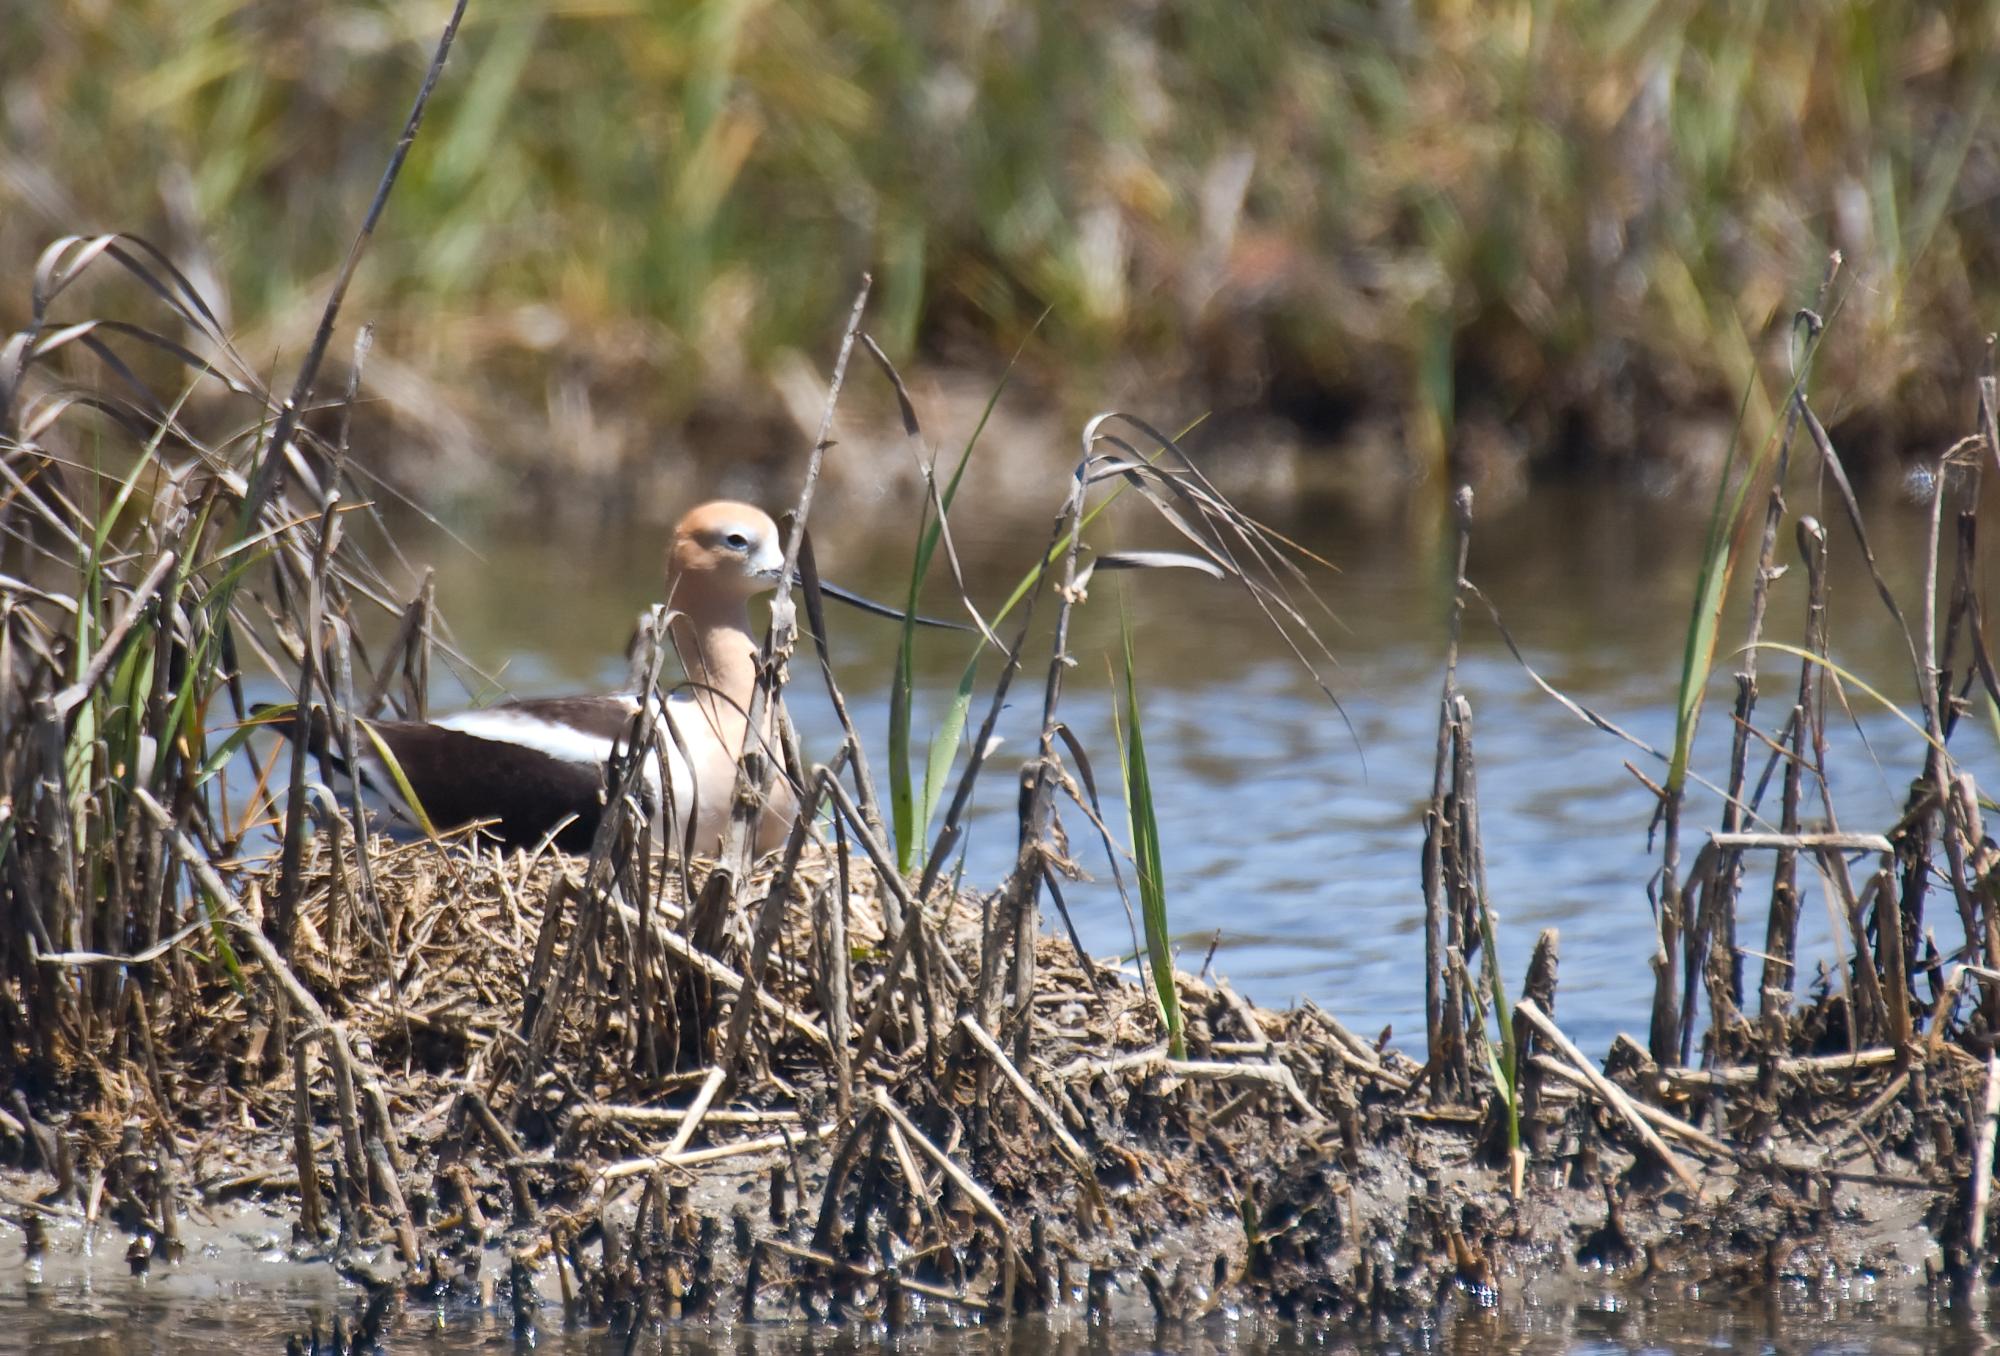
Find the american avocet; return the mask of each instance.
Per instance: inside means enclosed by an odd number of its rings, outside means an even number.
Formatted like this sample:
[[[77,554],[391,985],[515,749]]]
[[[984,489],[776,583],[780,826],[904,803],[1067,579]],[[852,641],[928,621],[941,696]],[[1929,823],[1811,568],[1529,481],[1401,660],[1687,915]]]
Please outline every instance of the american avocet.
[[[663,715],[680,738],[665,738],[671,796],[661,797],[655,757],[644,759],[658,828],[664,828],[661,806],[670,799],[676,818],[670,844],[682,845],[692,813],[696,853],[717,853],[729,818],[737,765],[750,734],[747,717],[756,681],[758,647],[750,628],[748,601],[775,586],[784,568],[779,528],[764,511],[744,503],[716,500],[691,510],[676,526],[667,561],[671,638],[686,670],[688,685],[665,700]],[[626,735],[641,700],[634,693],[511,701],[430,721],[370,721],[370,727],[393,757],[429,821],[440,828],[491,819],[493,833],[512,846],[532,846],[554,831],[556,844],[573,850],[589,846],[600,816],[606,764],[616,741]],[[787,831],[796,800],[781,778],[764,807],[758,830],[759,852],[778,847]],[[363,784],[399,812],[408,813],[387,767],[364,735],[359,741]],[[829,588],[831,595],[892,615],[901,614]],[[316,721],[315,748],[325,751],[324,724]],[[758,737],[769,741],[774,727],[768,720]]]

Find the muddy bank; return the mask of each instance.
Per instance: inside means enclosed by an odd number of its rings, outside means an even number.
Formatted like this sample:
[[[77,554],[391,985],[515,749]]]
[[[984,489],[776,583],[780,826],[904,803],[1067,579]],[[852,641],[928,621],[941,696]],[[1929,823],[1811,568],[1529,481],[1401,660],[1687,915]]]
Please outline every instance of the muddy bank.
[[[1169,1057],[1153,1000],[1134,977],[1046,936],[1036,946],[1031,997],[989,1033],[950,987],[975,962],[992,901],[960,895],[889,930],[866,862],[845,862],[844,965],[822,947],[844,863],[810,853],[786,882],[767,869],[746,883],[747,899],[784,891],[753,1004],[741,1005],[754,934],[696,952],[675,871],[589,910],[584,862],[377,842],[368,867],[380,913],[366,906],[352,843],[316,845],[286,978],[244,950],[241,988],[211,980],[208,1022],[141,1031],[0,1118],[21,1164],[6,1210],[32,1251],[87,1219],[117,1238],[133,1271],[172,1276],[211,1247],[329,1267],[366,1290],[383,1316],[409,1301],[496,1307],[520,1326],[781,1318],[919,1325],[1045,1314],[1111,1322],[1262,1316],[1284,1323],[1420,1323],[1509,1296],[1800,1286],[1947,1299],[1971,1280],[1972,1132],[1986,1099],[1987,1065],[1952,1042],[1662,1073],[1621,1042],[1607,1082],[1540,1035],[1527,1043],[1519,1195],[1490,1090],[1444,1098],[1425,1069],[1316,1008],[1264,1011],[1214,977],[1177,977],[1188,1024],[1185,1057]],[[265,883],[253,871],[225,905],[245,926]],[[823,990],[845,982],[860,1023],[830,1021]]]

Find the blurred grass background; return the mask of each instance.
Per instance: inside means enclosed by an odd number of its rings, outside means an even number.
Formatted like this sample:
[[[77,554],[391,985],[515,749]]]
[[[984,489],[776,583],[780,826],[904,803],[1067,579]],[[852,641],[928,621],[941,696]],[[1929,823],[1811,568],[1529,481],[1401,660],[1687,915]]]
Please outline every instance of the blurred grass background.
[[[1052,422],[1123,400],[1167,419],[1216,410],[1212,453],[1255,459],[1257,444],[1297,446],[1306,462],[1393,487],[1598,472],[1656,479],[1713,461],[1746,389],[1753,429],[1783,400],[1790,315],[1815,295],[1829,249],[1843,250],[1836,322],[1816,375],[1851,459],[1885,466],[1963,431],[1994,316],[2000,245],[2000,127],[1992,115],[2000,5],[1667,0],[1265,0],[1077,5],[1046,0],[698,0],[477,0],[344,318],[378,325],[368,372],[375,456],[434,495],[498,487],[633,502],[718,459],[724,484],[804,448],[786,412],[832,345],[861,269],[877,275],[871,328],[896,360],[974,403],[1024,344],[1016,401]],[[131,229],[159,240],[217,300],[248,353],[281,368],[299,353],[449,7],[443,0],[71,0],[0,6],[0,330],[23,323],[35,255],[59,232]]]

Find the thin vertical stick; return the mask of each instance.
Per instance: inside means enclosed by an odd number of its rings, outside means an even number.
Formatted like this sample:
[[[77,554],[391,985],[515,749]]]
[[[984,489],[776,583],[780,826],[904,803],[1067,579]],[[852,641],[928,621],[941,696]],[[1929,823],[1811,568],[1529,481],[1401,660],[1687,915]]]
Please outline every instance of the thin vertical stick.
[[[445,27],[400,136],[362,222],[337,273],[318,326],[298,374],[291,397],[281,406],[265,451],[246,494],[239,519],[239,538],[247,536],[260,516],[285,461],[285,452],[310,396],[333,333],[336,319],[361,257],[376,228],[422,122],[426,106],[443,69],[469,0],[458,0]]]
[[[1493,929],[1486,888],[1485,869],[1479,834],[1478,799],[1470,703],[1462,692],[1453,694],[1452,771],[1453,862],[1447,865],[1452,890],[1451,909],[1456,928],[1453,940],[1463,958],[1476,947],[1482,949],[1481,982],[1489,993],[1501,993],[1497,958],[1486,944]],[[1475,1066],[1486,1067],[1490,1040],[1483,1023],[1471,1028]],[[1446,995],[1460,1004],[1462,1011],[1477,1000],[1476,985],[1472,992]]]
[[[1765,948],[1766,959],[1760,984],[1760,1013],[1767,1018],[1782,1010],[1794,984],[1798,903],[1796,850],[1783,846],[1777,853]],[[1801,661],[1797,701],[1791,719],[1792,735],[1790,755],[1786,761],[1780,828],[1784,834],[1796,834],[1801,826],[1801,807],[1804,773],[1809,765],[1818,766],[1816,758],[1809,763],[1808,738],[1816,751],[1819,747],[1816,694],[1822,666],[1812,658]],[[1817,520],[1807,515],[1796,526],[1797,544],[1807,572],[1808,598],[1805,649],[1808,656],[1823,656],[1826,646],[1826,533]]]
[[[843,733],[846,757],[850,766],[860,809],[871,830],[881,836],[882,821],[863,742],[853,723],[845,698],[833,674],[823,619],[817,568],[810,535],[802,537],[800,549],[800,573],[806,600],[809,626],[814,639],[824,685]]]
[[[1046,680],[1037,760],[1024,770],[1018,805],[1017,859],[996,904],[989,906],[982,946],[977,1011],[981,1024],[990,1032],[999,1031],[999,1007],[1004,985],[1003,963],[1012,944],[1016,1010],[1025,1011],[1032,998],[1033,952],[1038,899],[1043,873],[1042,842],[1053,811],[1055,715],[1061,696],[1063,675],[1071,662],[1067,652],[1070,619],[1076,599],[1075,576],[1082,540],[1083,510],[1101,417],[1086,425],[1083,435],[1084,455],[1073,476],[1071,492],[1056,523],[1057,541],[1066,526],[1069,532],[1048,676]],[[934,860],[925,870],[928,881],[938,868]],[[1028,1024],[1024,1023],[1016,1034],[1025,1042]]]
[[[846,925],[849,902],[848,875],[848,850],[845,826],[836,819],[837,883],[820,885],[814,895],[815,933],[820,952],[819,976],[832,1054],[837,1109],[843,1117],[850,1112],[852,1095],[851,1078],[852,996]]]
[[[840,775],[838,766],[832,769],[822,766],[815,768],[810,790],[792,825],[781,866],[771,879],[755,928],[750,956],[743,972],[744,984],[737,996],[721,1053],[667,1149],[668,1157],[682,1152],[693,1137],[715,1096],[731,1081],[741,1055],[769,951],[783,920],[791,886],[803,849],[830,783]]]
[[[335,619],[332,628],[334,671],[332,714],[340,736],[348,775],[349,811],[355,828],[354,842],[360,889],[368,914],[380,932],[386,974],[400,1008],[400,993],[393,939],[388,933],[388,921],[375,885],[368,831],[360,786],[360,762],[354,701],[349,627],[344,619]]]
[[[756,839],[756,828],[770,780],[765,733],[770,705],[781,699],[786,667],[796,642],[796,614],[792,592],[817,481],[830,440],[836,408],[872,286],[872,277],[864,273],[841,342],[787,538],[783,562],[770,605],[770,622],[759,658],[759,674],[747,710],[745,747],[739,760],[730,819],[716,875],[704,889],[704,906],[713,909],[725,894],[733,900],[736,884],[747,877]]]
[[[1896,889],[1891,857],[1884,855],[1874,881],[1876,907],[1877,965],[1882,974],[1889,1019],[1891,1043],[1899,1049],[1907,1049],[1912,1034],[1910,977],[1907,956],[1903,902]],[[1919,888],[1927,872],[1919,870],[1914,872]]]
[[[320,1192],[311,1133],[311,1114],[308,1069],[308,1046],[302,1040],[293,1053],[293,1130],[295,1163],[300,1182],[301,1227],[309,1239],[317,1241],[325,1237],[324,1207]]]
[[[1767,922],[1764,965],[1760,985],[1759,1014],[1767,1021],[1781,1018],[1789,1007],[1793,984],[1799,909],[1796,849],[1788,845],[1777,850]],[[1795,706],[1790,723],[1792,731],[1791,747],[1785,761],[1780,828],[1784,835],[1799,833],[1805,747],[1805,710]]]
[[[337,490],[329,490],[320,518],[318,536],[307,582],[307,612],[302,637],[299,674],[295,690],[296,709],[294,714],[288,802],[281,850],[280,869],[273,921],[276,944],[281,955],[289,954],[293,920],[300,888],[307,800],[305,793],[305,760],[311,740],[311,705],[315,687],[326,688],[318,667],[323,600],[323,583],[337,528],[336,513],[341,499]],[[365,826],[357,823],[357,834],[365,833]]]

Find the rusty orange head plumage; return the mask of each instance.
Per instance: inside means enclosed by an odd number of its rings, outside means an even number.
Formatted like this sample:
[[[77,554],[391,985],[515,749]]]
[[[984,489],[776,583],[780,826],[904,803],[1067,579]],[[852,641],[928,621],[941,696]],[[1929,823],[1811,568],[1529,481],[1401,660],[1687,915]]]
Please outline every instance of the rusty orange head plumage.
[[[783,567],[783,546],[776,522],[762,510],[743,502],[721,500],[705,503],[689,511],[677,524],[669,553],[668,570],[670,604],[689,612],[715,605],[736,605],[775,586]]]

